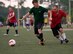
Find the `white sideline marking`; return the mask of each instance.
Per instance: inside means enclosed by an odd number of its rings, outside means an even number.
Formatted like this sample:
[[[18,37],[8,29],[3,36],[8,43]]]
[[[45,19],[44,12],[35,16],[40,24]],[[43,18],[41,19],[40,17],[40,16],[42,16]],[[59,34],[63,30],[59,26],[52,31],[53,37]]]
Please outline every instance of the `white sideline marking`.
[[[51,31],[51,29],[43,29],[43,31]],[[66,31],[72,31],[73,29],[63,29]]]

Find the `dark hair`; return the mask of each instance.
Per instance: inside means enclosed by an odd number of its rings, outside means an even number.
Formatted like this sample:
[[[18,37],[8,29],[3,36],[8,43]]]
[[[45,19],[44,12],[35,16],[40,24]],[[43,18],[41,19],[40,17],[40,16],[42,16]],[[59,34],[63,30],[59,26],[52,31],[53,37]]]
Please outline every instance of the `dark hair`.
[[[38,0],[33,0],[32,3],[38,3]]]

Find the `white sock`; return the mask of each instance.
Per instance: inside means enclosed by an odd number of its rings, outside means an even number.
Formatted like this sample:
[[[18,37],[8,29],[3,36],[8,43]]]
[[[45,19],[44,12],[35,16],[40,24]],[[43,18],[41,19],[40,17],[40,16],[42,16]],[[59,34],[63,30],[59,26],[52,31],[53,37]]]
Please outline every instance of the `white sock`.
[[[59,35],[59,40],[63,40],[64,39],[60,36]]]
[[[66,34],[64,33],[62,33],[62,37],[65,41],[66,37]]]

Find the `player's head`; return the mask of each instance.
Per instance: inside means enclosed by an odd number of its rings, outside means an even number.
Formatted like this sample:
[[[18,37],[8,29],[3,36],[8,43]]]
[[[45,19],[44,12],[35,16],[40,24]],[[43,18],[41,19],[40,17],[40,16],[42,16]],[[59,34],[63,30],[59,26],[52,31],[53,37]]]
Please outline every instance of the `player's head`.
[[[58,6],[59,5],[54,5],[52,9],[55,11],[57,11],[59,9]]]
[[[9,11],[13,11],[12,7],[9,7]]]
[[[37,0],[33,0],[32,3],[34,6],[35,7],[37,8],[39,5]]]

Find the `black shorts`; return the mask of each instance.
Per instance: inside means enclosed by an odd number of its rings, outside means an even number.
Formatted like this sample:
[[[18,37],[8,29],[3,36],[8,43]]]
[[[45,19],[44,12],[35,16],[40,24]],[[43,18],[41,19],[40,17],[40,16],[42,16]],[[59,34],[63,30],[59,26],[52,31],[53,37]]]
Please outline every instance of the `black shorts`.
[[[60,35],[59,34],[59,29],[62,28],[61,23],[58,24],[58,26],[57,24],[55,28],[51,28],[54,36]]]
[[[31,26],[33,26],[33,22],[32,21]]]
[[[16,21],[15,23],[12,23],[8,22],[7,26],[8,26],[12,27],[10,26],[16,27],[17,25]]]
[[[37,23],[39,24],[35,24],[34,27],[34,32],[35,34],[39,34],[38,31],[38,29],[41,29],[42,31],[44,24],[45,23]]]

